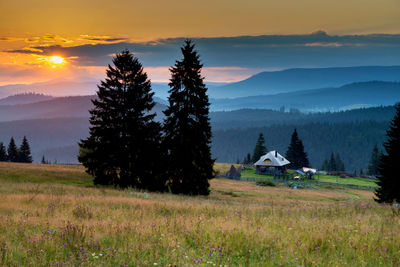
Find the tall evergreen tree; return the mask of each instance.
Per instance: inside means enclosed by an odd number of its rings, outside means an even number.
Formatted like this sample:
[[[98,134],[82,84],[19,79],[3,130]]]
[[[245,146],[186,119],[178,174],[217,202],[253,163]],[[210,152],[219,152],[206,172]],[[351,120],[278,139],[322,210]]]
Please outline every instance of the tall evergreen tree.
[[[265,141],[264,137],[262,133],[260,133],[255,146],[252,158],[252,161],[253,163],[259,160],[261,156],[265,155],[267,151],[267,149],[265,145]]]
[[[380,158],[382,153],[379,149],[377,145],[375,144],[371,153],[371,157],[368,166],[368,174],[371,175],[378,175],[378,169]]]
[[[380,158],[380,162],[378,166],[378,188],[375,193],[376,197],[376,201],[381,202],[385,202],[390,203],[395,200],[400,202],[400,180],[398,172],[398,167],[400,160],[400,102],[396,106],[396,113],[393,119],[387,132],[387,140],[384,145],[386,153],[382,154]]]
[[[18,152],[18,161],[24,163],[32,163],[32,157],[29,144],[27,139],[26,136],[24,136],[20,148]]]
[[[307,154],[304,150],[304,146],[302,142],[299,138],[296,129],[294,129],[294,131],[291,137],[291,141],[289,145],[288,149],[286,153],[286,158],[291,162],[288,167],[294,169],[296,169],[304,167],[310,167],[310,166]]]
[[[4,142],[0,142],[0,161],[2,162],[7,161],[7,154],[6,149],[3,143]]]
[[[41,160],[41,164],[47,164],[47,162],[44,155],[43,155]]]
[[[337,153],[335,159],[336,166],[336,170],[334,171],[344,172],[345,170],[344,162],[341,159],[339,153]]]
[[[11,137],[10,142],[7,149],[8,161],[13,162],[18,162],[19,156],[18,149],[16,145],[13,137]]]
[[[330,157],[329,162],[329,166],[328,171],[337,171],[337,165],[335,156],[333,152],[332,151]]]
[[[106,79],[98,86],[97,97],[93,102],[94,107],[90,112],[90,136],[79,144],[81,149],[78,160],[86,167],[89,174],[94,175],[94,184],[111,184],[124,188],[129,186],[159,191],[165,190],[165,184],[160,177],[159,167],[161,163],[160,143],[161,135],[161,125],[154,121],[155,113],[150,112],[155,104],[150,82],[140,62],[128,51],[124,51],[113,58],[113,66],[108,66]]]
[[[164,129],[164,145],[167,152],[168,164],[167,175],[168,177],[170,190],[174,193],[180,193],[194,195],[209,195],[209,184],[208,180],[214,176],[213,165],[214,161],[211,157],[210,145],[211,143],[211,129],[209,115],[209,102],[207,94],[207,89],[203,81],[204,79],[201,75],[202,64],[200,62],[198,52],[194,49],[194,45],[190,40],[186,40],[184,45],[181,49],[183,56],[182,61],[176,61],[175,65],[170,68],[171,74],[169,96],[169,105],[165,112]]]

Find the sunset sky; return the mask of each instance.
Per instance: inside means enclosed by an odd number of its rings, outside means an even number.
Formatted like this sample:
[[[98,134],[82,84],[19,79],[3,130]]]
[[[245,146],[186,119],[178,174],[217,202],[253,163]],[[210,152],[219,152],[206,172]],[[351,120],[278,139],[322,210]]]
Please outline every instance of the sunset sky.
[[[263,70],[276,70],[293,67],[318,67],[360,65],[400,65],[400,56],[390,56],[400,51],[400,1],[396,0],[305,0],[301,1],[287,0],[276,1],[262,0],[215,0],[192,1],[162,0],[140,1],[131,0],[61,1],[45,0],[39,1],[17,0],[10,1],[0,0],[0,85],[42,82],[54,80],[98,80],[103,78],[106,64],[110,62],[112,55],[127,48],[138,55],[153,82],[167,82],[169,68],[179,56],[179,47],[185,37],[194,38],[205,65],[204,74],[208,82],[232,82],[241,80]]]

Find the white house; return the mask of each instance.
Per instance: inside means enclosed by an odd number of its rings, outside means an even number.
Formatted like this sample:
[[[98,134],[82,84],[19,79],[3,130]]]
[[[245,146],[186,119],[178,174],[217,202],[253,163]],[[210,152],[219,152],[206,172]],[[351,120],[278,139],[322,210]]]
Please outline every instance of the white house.
[[[256,172],[259,174],[264,174],[283,175],[286,171],[286,165],[290,164],[290,162],[275,150],[273,150],[262,156],[260,158],[254,165],[256,166]]]

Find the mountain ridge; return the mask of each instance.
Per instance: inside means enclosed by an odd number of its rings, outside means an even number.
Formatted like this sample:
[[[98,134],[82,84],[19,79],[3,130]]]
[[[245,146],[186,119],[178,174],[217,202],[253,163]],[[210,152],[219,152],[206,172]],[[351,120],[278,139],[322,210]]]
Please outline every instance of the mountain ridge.
[[[318,68],[299,68],[287,69],[279,71],[275,71],[261,72],[241,81],[213,88],[209,95],[214,98],[223,98],[225,97],[232,98],[261,95],[267,95],[313,89],[344,86],[343,85],[357,82],[378,81],[383,81],[400,82],[400,66],[357,66],[355,67],[340,67]]]

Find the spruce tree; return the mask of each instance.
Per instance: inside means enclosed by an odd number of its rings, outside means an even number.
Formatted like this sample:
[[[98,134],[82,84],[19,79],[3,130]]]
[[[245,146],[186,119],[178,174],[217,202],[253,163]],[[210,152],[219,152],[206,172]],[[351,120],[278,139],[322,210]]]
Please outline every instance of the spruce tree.
[[[208,180],[214,176],[213,165],[214,161],[211,157],[211,129],[209,115],[209,102],[207,94],[207,89],[203,81],[204,79],[201,75],[202,64],[200,62],[198,52],[194,49],[194,45],[190,40],[186,40],[184,45],[181,49],[183,56],[182,61],[176,61],[175,65],[170,68],[171,74],[169,96],[169,106],[164,112],[166,117],[164,121],[164,146],[166,150],[167,160],[167,167],[168,185],[172,193],[178,193],[194,195],[209,195],[209,184]]]
[[[24,163],[32,163],[32,157],[29,144],[27,139],[26,136],[24,136],[20,148],[18,152],[18,161]]]
[[[267,149],[265,145],[265,141],[264,137],[262,133],[260,133],[255,146],[252,158],[252,161],[253,163],[259,160],[261,156],[265,155],[267,151]]]
[[[43,155],[41,160],[41,164],[47,164],[46,160],[44,155]]]
[[[371,153],[371,157],[368,166],[368,174],[371,175],[378,175],[378,171],[379,161],[381,156],[381,152],[376,144],[375,145]]]
[[[155,104],[150,82],[140,62],[128,51],[124,51],[113,58],[113,66],[108,66],[105,80],[98,86],[97,99],[91,101],[95,107],[90,111],[90,122],[91,126],[89,130],[90,136],[80,142],[80,154],[78,159],[86,168],[88,173],[94,176],[94,184],[110,184],[124,188],[130,186],[137,188],[159,191],[165,190],[165,183],[161,178],[159,168],[162,164],[160,151],[161,125],[153,120],[156,114],[151,112]]]
[[[7,154],[6,149],[3,143],[4,142],[0,142],[0,161],[2,162],[7,161]]]
[[[294,129],[294,131],[291,137],[291,141],[287,150],[286,155],[286,159],[290,161],[291,162],[288,167],[294,169],[296,169],[304,167],[310,167],[310,166],[307,154],[304,150],[304,146],[302,142],[299,138],[296,129]]]
[[[398,171],[398,167],[400,160],[400,103],[395,105],[396,113],[394,119],[393,119],[387,132],[387,140],[384,144],[385,151],[380,158],[380,160],[377,171],[379,172],[377,185],[379,186],[375,193],[376,197],[376,201],[390,203],[394,201],[400,201],[400,180]]]
[[[8,157],[7,156],[8,161],[13,162],[18,162],[19,156],[18,149],[16,145],[13,137],[11,137],[10,142],[7,149],[7,153]]]
[[[339,153],[337,153],[335,159],[336,167],[336,171],[342,172],[346,171],[345,170],[344,162],[341,159]]]
[[[335,156],[333,152],[331,152],[331,154],[329,162],[329,169],[327,170],[332,171],[337,171],[337,164]]]

